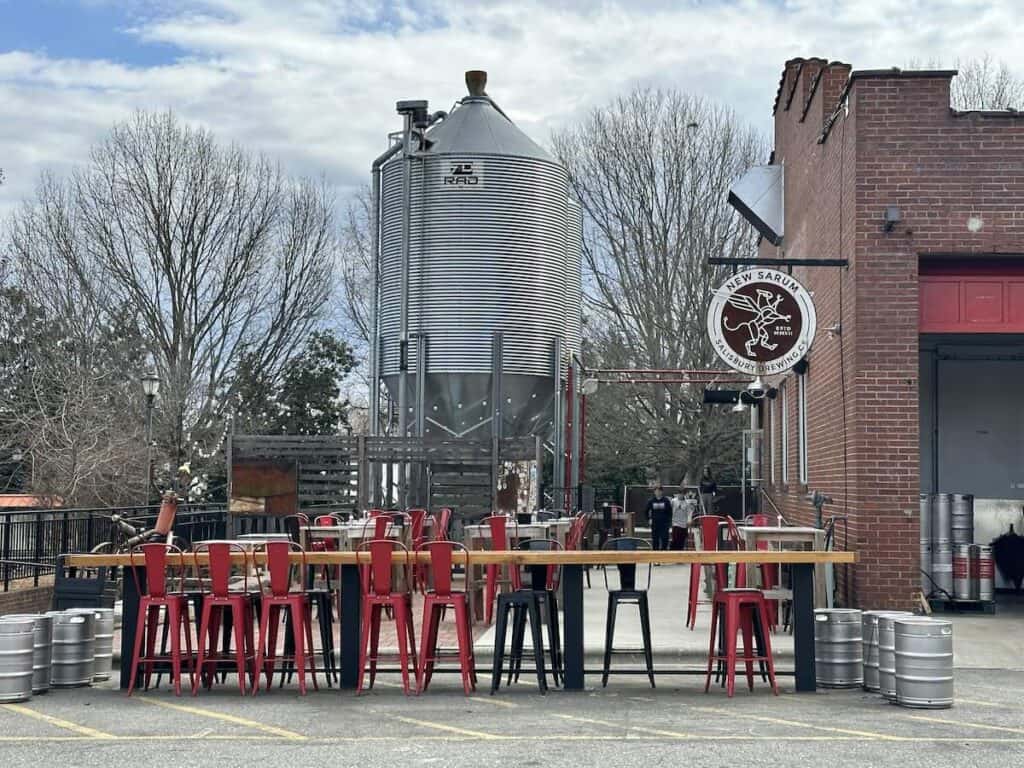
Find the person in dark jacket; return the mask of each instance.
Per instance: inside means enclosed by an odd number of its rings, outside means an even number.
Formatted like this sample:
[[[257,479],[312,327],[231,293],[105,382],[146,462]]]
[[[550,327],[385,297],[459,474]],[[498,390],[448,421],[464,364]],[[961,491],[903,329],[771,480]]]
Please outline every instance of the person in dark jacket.
[[[701,498],[702,514],[709,515],[716,514],[715,509],[715,502],[718,491],[717,484],[712,474],[710,467],[705,466],[701,480],[700,478],[699,490]]]
[[[646,509],[651,526],[652,534],[652,545],[654,550],[668,550],[673,509],[671,500],[664,496],[662,486],[657,486],[654,490],[654,496],[648,501]]]

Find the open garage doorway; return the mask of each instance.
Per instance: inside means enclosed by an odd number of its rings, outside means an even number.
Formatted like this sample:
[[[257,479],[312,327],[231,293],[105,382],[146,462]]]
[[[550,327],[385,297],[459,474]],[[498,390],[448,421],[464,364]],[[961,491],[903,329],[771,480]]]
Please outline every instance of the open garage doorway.
[[[974,542],[985,545],[1012,528],[1024,536],[1024,356],[1024,334],[929,334],[920,336],[920,472],[922,493],[970,494],[974,496]],[[997,604],[1024,610],[1024,601],[1009,594],[1012,585],[996,570]]]

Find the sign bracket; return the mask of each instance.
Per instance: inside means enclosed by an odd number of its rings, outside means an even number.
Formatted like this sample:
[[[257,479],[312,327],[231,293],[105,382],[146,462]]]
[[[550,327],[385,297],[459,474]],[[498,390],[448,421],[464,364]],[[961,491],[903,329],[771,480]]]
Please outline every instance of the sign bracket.
[[[745,266],[756,267],[846,267],[850,265],[847,259],[814,258],[740,257],[708,257],[708,265],[725,265],[737,267]]]

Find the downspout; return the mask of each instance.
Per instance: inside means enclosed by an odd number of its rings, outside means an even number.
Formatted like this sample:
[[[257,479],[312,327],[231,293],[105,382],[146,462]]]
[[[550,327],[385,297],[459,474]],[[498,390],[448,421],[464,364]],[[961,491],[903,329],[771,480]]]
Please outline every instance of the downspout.
[[[401,150],[402,144],[396,143],[376,159],[371,165],[372,187],[372,200],[371,204],[373,219],[371,231],[372,288],[371,307],[372,311],[370,397],[369,409],[370,435],[376,437],[379,433],[379,331],[380,255],[381,203],[381,167]]]
[[[380,231],[382,226],[381,179],[382,166],[402,149],[401,144],[395,143],[372,163],[371,170],[372,181],[371,204],[372,215],[371,236],[372,293],[371,302],[371,365],[369,395],[369,434],[374,437],[380,435],[380,329],[379,306],[381,248],[380,243]],[[379,467],[376,462],[368,462],[367,476],[364,480],[368,486],[368,492],[365,496],[371,506],[377,506],[380,496],[380,486]]]

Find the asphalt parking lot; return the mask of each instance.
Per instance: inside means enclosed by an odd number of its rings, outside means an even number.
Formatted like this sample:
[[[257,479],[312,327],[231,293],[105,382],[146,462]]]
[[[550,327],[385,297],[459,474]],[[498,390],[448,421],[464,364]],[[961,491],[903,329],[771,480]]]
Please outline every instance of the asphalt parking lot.
[[[466,765],[648,766],[680,761],[699,766],[780,765],[878,766],[1011,765],[1024,756],[1024,672],[966,670],[957,672],[957,705],[951,710],[926,711],[897,708],[859,690],[794,695],[787,680],[778,699],[765,688],[739,691],[731,701],[717,688],[705,696],[697,677],[667,678],[653,691],[639,679],[613,679],[608,689],[569,694],[555,690],[543,698],[527,680],[492,697],[485,692],[465,698],[455,680],[438,677],[428,694],[406,698],[394,680],[380,679],[376,689],[363,695],[324,689],[301,699],[293,687],[242,699],[230,683],[198,697],[175,697],[167,688],[127,697],[110,682],[92,689],[53,691],[24,704],[0,705],[0,766],[169,766],[249,766],[256,760],[272,765]]]

